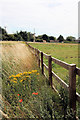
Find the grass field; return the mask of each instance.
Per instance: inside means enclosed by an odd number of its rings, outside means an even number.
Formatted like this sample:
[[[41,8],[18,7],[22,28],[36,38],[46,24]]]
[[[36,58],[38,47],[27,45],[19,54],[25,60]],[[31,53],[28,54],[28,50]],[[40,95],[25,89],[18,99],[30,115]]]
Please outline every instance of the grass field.
[[[56,58],[62,61],[64,61],[70,64],[76,64],[77,68],[79,63],[78,62],[78,44],[73,44],[59,43],[29,43],[30,45],[49,55],[51,55],[51,56]],[[52,63],[52,68],[54,72],[68,84],[69,84],[69,74],[68,70],[65,69],[58,65],[53,62]],[[78,79],[80,79],[77,75],[77,90],[80,94],[80,83]],[[53,78],[53,83],[55,84],[57,89],[59,90],[59,85]],[[44,58],[44,62],[48,65],[48,63],[47,59]]]
[[[30,45],[31,45],[36,48],[37,48],[43,52],[52,56],[56,58],[66,62],[70,64],[73,63],[71,64],[76,64],[78,67],[78,44],[73,44],[59,43],[30,43]]]
[[[7,42],[3,41],[5,42],[0,42],[0,53],[1,57],[0,64],[2,76],[2,81],[0,78],[0,83],[2,82],[2,100],[0,96],[0,103],[3,112],[8,115],[9,118],[27,118],[25,119],[33,118],[37,118],[35,119],[41,118],[45,120],[46,119],[52,119],[60,120],[58,119],[64,120],[64,116],[65,118],[66,116],[66,120],[75,117],[69,114],[73,114],[67,111],[69,111],[69,105],[68,96],[67,92],[56,83],[56,87],[59,89],[60,97],[52,90],[48,83],[48,80],[41,74],[41,70],[38,68],[36,59],[34,55],[30,52],[30,50],[25,43],[21,42],[13,42],[11,41]],[[61,75],[61,76],[63,79],[65,74],[65,79],[63,80],[68,80],[68,75],[66,78],[66,71],[53,63],[53,70],[57,73],[55,74]],[[46,45],[48,44],[44,44],[45,45],[45,49],[43,45],[43,44],[32,44],[33,46],[40,47],[40,50],[43,51],[48,54],[51,54],[49,49],[51,48],[50,44],[49,43],[47,47]],[[56,43],[55,46],[52,48],[56,48],[56,51],[54,51],[58,53],[58,46],[56,47]],[[47,65],[47,62],[45,58],[44,60]],[[59,46],[61,50],[63,48]],[[57,72],[61,72],[63,74],[61,74]],[[63,110],[65,106],[65,110],[63,111]],[[66,115],[65,117],[65,112],[66,110]],[[1,104],[2,101],[3,104]]]

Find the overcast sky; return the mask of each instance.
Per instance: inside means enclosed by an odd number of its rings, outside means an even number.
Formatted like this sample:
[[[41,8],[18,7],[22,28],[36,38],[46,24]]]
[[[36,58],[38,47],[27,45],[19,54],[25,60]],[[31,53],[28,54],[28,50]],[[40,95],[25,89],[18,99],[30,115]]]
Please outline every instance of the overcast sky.
[[[29,32],[34,32],[34,27],[35,29],[36,35],[40,35],[44,34],[51,35],[57,37],[61,34],[62,35],[65,37],[72,35],[73,36],[77,38],[78,36],[78,1],[80,0],[0,0],[0,26],[4,27],[5,25],[7,28],[8,33],[15,33],[16,31],[25,30]]]

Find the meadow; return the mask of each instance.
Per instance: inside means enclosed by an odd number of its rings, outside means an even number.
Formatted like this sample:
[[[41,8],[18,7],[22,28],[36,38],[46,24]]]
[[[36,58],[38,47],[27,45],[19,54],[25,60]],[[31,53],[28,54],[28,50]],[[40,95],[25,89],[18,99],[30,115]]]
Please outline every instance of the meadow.
[[[79,51],[79,45],[77,44],[61,43],[29,43],[30,45],[49,55],[51,55],[51,56],[67,63],[72,64],[76,64],[77,68],[79,65],[79,61],[77,60],[79,60],[78,56],[79,52],[78,49]],[[69,71],[56,64],[53,62],[52,63],[52,68],[55,73],[61,78],[69,85]],[[77,87],[77,92],[79,92],[80,94],[80,77],[77,76],[77,83],[76,81]],[[60,86],[53,78],[53,82],[56,88],[57,89],[59,90],[60,89],[59,85]],[[45,62],[47,66],[48,64],[48,60],[44,58],[44,64]],[[47,75],[47,72],[46,73]]]
[[[64,43],[30,43],[30,45],[38,49],[43,52],[56,58],[66,62],[70,64],[76,64],[78,67],[78,44],[74,44]]]
[[[41,74],[41,70],[39,69],[37,65],[37,61],[35,57],[30,51],[30,50],[25,43],[21,42],[14,42],[10,41],[8,42],[0,42],[0,50],[1,58],[0,63],[2,79],[0,81],[2,84],[2,91],[1,96],[2,94],[2,100],[0,97],[0,103],[2,111],[10,118],[25,118],[27,119],[32,118],[48,119],[53,119],[60,120],[58,119],[64,120],[65,117],[67,120],[71,118],[73,119],[74,117],[74,112],[73,114],[69,112],[69,107],[67,91],[66,91],[61,87],[59,87],[60,91],[60,97],[54,92],[48,84],[48,80]],[[41,51],[45,52],[47,51],[47,54],[50,54],[50,50],[46,50],[51,48],[50,47],[50,46],[44,51],[42,47],[40,45]],[[39,44],[31,44],[33,45],[39,46]],[[46,63],[47,65],[47,61],[45,61]],[[52,65],[55,66],[55,64]],[[55,67],[58,68],[58,66]],[[1,103],[2,101],[2,105]]]

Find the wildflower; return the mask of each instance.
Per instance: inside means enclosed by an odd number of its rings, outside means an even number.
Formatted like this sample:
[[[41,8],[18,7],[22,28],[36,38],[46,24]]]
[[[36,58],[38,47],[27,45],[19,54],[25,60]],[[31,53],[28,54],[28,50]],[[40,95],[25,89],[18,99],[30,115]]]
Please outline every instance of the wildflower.
[[[37,70],[32,70],[33,73],[37,72]]]
[[[12,79],[11,80],[12,82],[16,83],[18,82]]]
[[[12,81],[15,83],[17,83],[17,81]]]
[[[18,95],[19,97],[19,94]]]
[[[22,73],[19,73],[19,75],[22,75]]]
[[[13,78],[13,80],[18,80],[15,78]]]
[[[13,77],[15,77],[15,75],[10,76]]]
[[[11,75],[10,77],[9,75],[9,80],[11,77],[15,77],[15,75]]]
[[[22,80],[24,79],[20,80],[20,82],[24,81]]]
[[[21,77],[21,75],[19,74],[17,74],[16,77]]]
[[[20,102],[24,101],[22,100],[22,99],[18,101]]]
[[[11,77],[12,76],[9,76],[9,80]]]
[[[35,74],[38,75],[39,75],[39,73]]]
[[[33,72],[28,72],[28,74],[31,74]]]
[[[30,79],[30,76],[26,76],[27,79],[29,77]]]
[[[27,72],[23,72],[23,74],[27,74]]]
[[[38,95],[38,91],[37,93],[33,92],[32,95],[35,94],[33,95]]]

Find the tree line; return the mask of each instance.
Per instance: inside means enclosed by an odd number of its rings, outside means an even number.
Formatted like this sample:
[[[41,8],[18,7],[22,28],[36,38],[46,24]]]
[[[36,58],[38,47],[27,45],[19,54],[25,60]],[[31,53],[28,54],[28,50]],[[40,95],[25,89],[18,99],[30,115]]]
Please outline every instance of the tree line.
[[[19,31],[21,32],[16,31],[18,32],[12,34],[8,34],[6,30],[5,29],[0,27],[0,40],[5,41],[33,41],[33,34],[29,32],[25,31]]]
[[[18,32],[17,30],[17,32],[12,34],[8,34],[8,33],[4,28],[0,27],[0,42],[1,40],[4,41],[29,41],[33,42],[34,40],[34,34],[30,33],[32,32],[22,31]],[[75,37],[71,36],[66,37],[66,39],[63,39],[65,38],[61,35],[57,38],[53,36],[49,36],[45,34],[41,35],[35,36],[35,42],[43,42],[44,39],[46,42],[73,42],[77,39]]]

